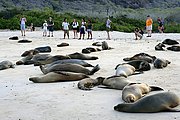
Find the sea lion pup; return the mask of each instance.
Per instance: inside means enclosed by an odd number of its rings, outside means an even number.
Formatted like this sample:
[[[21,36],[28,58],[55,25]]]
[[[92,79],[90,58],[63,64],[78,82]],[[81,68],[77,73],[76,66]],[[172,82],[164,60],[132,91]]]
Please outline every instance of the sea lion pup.
[[[62,44],[58,44],[57,47],[61,47],[68,46],[70,45],[67,43],[60,43]]]
[[[18,36],[12,36],[14,37],[10,37],[9,40],[18,40],[19,39]]]
[[[75,52],[77,53],[73,53],[68,55],[71,59],[75,59],[88,60],[94,60],[98,59],[98,57],[85,55],[81,53]]]
[[[2,70],[10,68],[15,68],[13,63],[7,60],[8,61],[4,61],[0,62],[0,70]]]
[[[119,76],[110,76],[112,77],[109,77],[105,78],[101,77],[95,78],[98,80],[99,84],[104,85],[102,86],[98,86],[101,88],[105,88],[116,89],[121,90],[128,84],[133,82],[131,81],[130,81],[127,79],[123,77]]]
[[[68,63],[77,64],[81,65],[85,67],[94,67],[94,66],[88,63],[83,60],[75,59],[65,59],[63,60],[58,60],[53,62],[49,64],[47,64],[46,63],[45,68],[47,68],[56,64],[63,64]]]
[[[158,93],[144,97],[141,99],[133,103],[125,103],[119,104],[115,106],[114,105],[114,110],[121,112],[138,113],[147,113],[164,112],[180,112],[180,110],[174,109],[172,109],[180,104],[180,100],[179,98],[175,93],[171,92],[161,92],[159,93]]]
[[[40,52],[34,49],[26,51],[20,56],[23,57],[30,55],[35,55],[39,53]]]
[[[118,76],[122,76],[126,78],[131,75],[136,74],[140,74],[144,72],[140,71],[142,72],[136,72],[135,74],[135,67],[131,66],[133,65],[125,64],[120,64],[116,69],[116,74],[114,75]]]
[[[164,44],[160,43],[159,44],[155,46],[155,50],[160,51],[164,51],[164,48],[162,47],[166,47]]]
[[[96,86],[101,84],[100,83],[98,79],[87,78],[83,78],[85,79],[80,80],[77,85],[79,89],[84,90],[92,90],[90,89]]]
[[[107,42],[105,41],[103,41],[102,44],[102,50],[109,50],[114,48],[109,47]]]
[[[30,54],[28,55],[25,57],[24,57],[20,60],[16,62],[16,65],[27,65],[35,63],[33,62],[28,62],[32,60],[31,59],[34,57],[32,56],[34,55]]]
[[[83,73],[87,75],[92,75],[99,70],[100,70],[100,69],[99,65],[96,65],[95,68],[94,66],[92,70],[90,70],[78,64],[64,63],[66,64],[56,64],[48,68],[45,68],[45,67],[41,65],[40,68],[43,73],[46,74],[50,72],[57,71],[66,71],[70,72]]]
[[[163,44],[172,45],[178,44],[180,43],[175,40],[170,39],[166,39],[162,42]]]
[[[172,47],[167,47],[167,50],[176,51],[180,51],[180,46],[170,46]]]
[[[51,72],[41,77],[33,77],[29,78],[29,80],[35,83],[44,83],[57,82],[61,82],[72,81],[76,81],[80,80],[84,78],[88,78],[88,76],[82,73],[67,72],[63,72],[57,71],[55,72]]]
[[[160,90],[164,90],[162,88],[155,86],[150,86],[144,83],[131,83],[127,85],[123,88],[122,93],[122,98],[125,102],[129,103],[134,102],[138,100],[147,94],[152,91]]]
[[[147,71],[151,69],[151,68],[150,64],[146,61],[142,60],[133,60],[124,64],[127,64],[131,65],[136,68],[134,69],[137,71]],[[115,69],[120,65],[121,64],[118,64]]]
[[[91,45],[94,46],[102,46],[102,42],[95,42]]]
[[[19,40],[18,43],[31,43],[33,41],[22,39],[24,40]]]
[[[45,46],[43,47],[38,47],[33,50],[36,50],[40,52],[40,53],[51,52],[51,47],[49,46]]]
[[[34,66],[45,65],[46,64],[50,64],[51,63],[59,60],[70,59],[70,57],[68,56],[60,55],[56,55],[54,56],[48,57],[48,58],[44,60],[34,61]]]
[[[155,59],[154,63],[153,63],[155,68],[163,68],[167,66],[167,65],[171,63],[170,61],[164,59],[160,59],[159,58]]]
[[[154,63],[152,62],[157,58],[154,56],[152,56],[148,54],[144,53],[141,53],[137,54],[132,57],[123,58],[124,61],[128,61],[137,60],[144,60],[150,63]]]

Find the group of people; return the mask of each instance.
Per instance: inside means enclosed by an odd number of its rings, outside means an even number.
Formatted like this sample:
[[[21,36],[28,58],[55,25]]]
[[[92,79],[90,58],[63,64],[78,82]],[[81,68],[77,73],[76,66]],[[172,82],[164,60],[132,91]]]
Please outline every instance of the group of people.
[[[62,23],[62,29],[64,32],[64,39],[65,39],[67,35],[68,40],[69,38],[69,31],[70,25],[71,25],[71,26],[73,30],[74,36],[73,38],[76,39],[80,39],[78,40],[84,39],[86,32],[86,30],[88,34],[87,39],[92,39],[92,33],[93,25],[91,20],[89,19],[87,23],[84,18],[83,20],[82,18],[80,25],[75,18],[71,24],[70,24],[69,23],[66,18],[65,18],[63,22]],[[50,16],[48,21],[45,20],[43,24],[43,36],[52,37],[53,37],[54,26],[54,22],[53,22],[51,17]],[[146,20],[146,27],[147,37],[151,37],[152,31],[152,27],[153,21],[149,14]],[[135,28],[134,32],[135,34],[135,40],[142,39],[144,32],[141,28]],[[108,17],[106,21],[107,41],[108,40],[110,40],[110,36],[109,32],[111,28],[111,21]],[[25,36],[25,28],[26,18],[24,16],[20,19],[21,25],[21,30],[22,36]],[[163,33],[164,31],[164,25],[163,21],[159,16],[157,20],[158,22],[158,29],[160,33]],[[78,33],[80,33],[79,38],[78,37]],[[48,33],[49,30],[49,35]],[[33,26],[32,24],[31,26]]]
[[[152,31],[153,20],[152,19],[150,16],[151,15],[148,15],[146,21],[146,31],[148,35],[147,36],[147,37],[151,37]],[[135,34],[135,40],[142,39],[144,33],[142,29],[138,28],[135,28],[134,32]],[[163,33],[164,31],[164,22],[162,18],[158,17],[157,21],[158,23],[158,29],[159,33]]]

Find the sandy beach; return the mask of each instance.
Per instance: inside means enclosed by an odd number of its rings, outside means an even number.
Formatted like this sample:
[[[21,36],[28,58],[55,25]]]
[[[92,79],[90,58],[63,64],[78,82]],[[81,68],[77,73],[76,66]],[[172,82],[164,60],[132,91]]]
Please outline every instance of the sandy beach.
[[[180,120],[180,114],[178,113],[166,112],[162,113],[152,113],[148,114],[144,113],[129,113],[117,112],[112,108],[116,105],[123,102],[121,98],[121,90],[105,89],[95,87],[90,91],[84,91],[77,88],[78,81],[74,82],[41,83],[32,83],[28,78],[35,76],[43,76],[43,75],[38,66],[28,65],[16,65],[14,69],[1,70],[0,73],[0,120],[116,120],[155,120]],[[8,60],[14,63],[21,59],[21,55],[24,51],[36,48],[37,47],[50,46],[52,49],[51,55],[64,55],[76,52],[81,52],[82,48],[91,47],[93,42],[98,42],[107,41],[109,46],[115,49],[91,53],[87,55],[100,57],[98,60],[88,60],[87,62],[94,65],[99,64],[101,69],[90,77],[94,78],[102,76],[103,77],[108,77],[115,74],[115,67],[116,65],[124,62],[123,58],[132,56],[142,52],[161,58],[169,60],[172,63],[163,69],[155,69],[152,64],[152,69],[141,74],[130,76],[126,79],[137,82],[141,82],[162,87],[167,91],[171,91],[176,93],[180,98],[180,61],[179,52],[169,51],[170,50],[162,51],[155,51],[154,46],[168,38],[176,40],[180,42],[180,33],[154,33],[151,38],[147,38],[145,34],[142,40],[134,40],[134,33],[130,33],[116,32],[117,31],[110,32],[111,40],[107,40],[106,41],[107,36],[106,31],[93,31],[93,40],[81,40],[73,39],[73,32],[70,30],[70,39],[63,39],[63,31],[54,31],[54,37],[42,37],[42,31],[27,32],[25,39],[32,40],[32,43],[18,43],[17,40],[9,40],[9,37],[15,36],[19,36],[20,40],[23,39],[19,31],[0,31],[0,62],[4,60]],[[63,47],[57,47],[57,45],[63,42],[67,42],[71,46]],[[180,109],[179,105],[176,109]],[[154,92],[150,94],[156,93]]]

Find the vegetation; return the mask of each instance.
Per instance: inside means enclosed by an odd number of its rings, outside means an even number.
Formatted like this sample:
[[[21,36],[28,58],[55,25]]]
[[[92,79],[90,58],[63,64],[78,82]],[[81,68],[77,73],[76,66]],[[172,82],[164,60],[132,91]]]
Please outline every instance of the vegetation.
[[[35,27],[42,27],[44,20],[48,20],[49,17],[52,17],[55,25],[54,24],[54,29],[57,30],[61,29],[61,25],[65,17],[66,19],[67,17],[68,22],[71,23],[75,17],[80,24],[81,19],[84,18],[85,18],[86,22],[89,19],[91,19],[93,24],[93,30],[105,30],[105,24],[106,18],[100,18],[94,17],[82,16],[71,13],[58,13],[53,11],[53,10],[46,8],[43,10],[26,10],[14,8],[15,9],[10,9],[3,11],[0,12],[0,29],[5,29],[16,30],[20,29],[20,19],[22,16],[23,15],[26,17],[27,21],[27,26],[30,26],[31,23],[33,23]],[[126,17],[126,15],[123,15],[119,16],[115,17],[117,18],[110,17],[110,18],[112,22],[112,26],[111,30],[115,31],[128,32],[133,32],[136,27],[138,27],[144,29],[145,25],[145,20],[140,20],[129,18]],[[171,23],[167,23],[165,27],[165,32],[167,32],[180,33],[180,24],[169,22]],[[157,31],[157,25],[158,25],[156,21],[155,20],[153,26],[154,30],[152,31]]]

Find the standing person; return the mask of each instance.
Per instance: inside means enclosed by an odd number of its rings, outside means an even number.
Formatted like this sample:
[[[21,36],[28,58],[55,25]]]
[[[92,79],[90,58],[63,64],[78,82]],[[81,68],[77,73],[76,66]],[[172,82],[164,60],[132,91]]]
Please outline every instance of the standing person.
[[[26,19],[24,16],[24,14],[20,20],[20,27],[22,36],[25,36],[25,29],[26,25],[25,27]]]
[[[63,23],[62,24],[63,29],[64,33],[64,40],[66,35],[67,34],[69,40],[69,23],[68,23],[66,18],[65,18]]]
[[[54,27],[53,29],[54,23],[55,22],[53,22],[51,17],[49,17],[49,19],[47,23],[48,25],[49,34],[48,37],[50,37],[50,32],[52,34],[51,37],[53,37],[53,33]]]
[[[77,36],[78,37],[77,31],[78,33],[79,26],[78,21],[77,23],[76,19],[74,19],[72,25],[74,34],[74,38],[73,38],[74,40]]]
[[[147,37],[151,37],[152,31],[152,27],[153,21],[150,16],[151,15],[148,15],[146,21],[146,28],[148,35]]]
[[[158,29],[160,33],[163,33],[163,22],[161,18],[159,16],[157,20],[158,22]]]
[[[106,29],[108,37],[107,40],[110,40],[110,36],[109,32],[111,27],[110,24],[111,26],[111,21],[108,16],[108,19],[106,21]]]
[[[81,23],[80,32],[80,36],[79,40],[81,40],[81,36],[83,35],[83,39],[84,39],[86,27],[86,23],[84,18],[83,18]]]
[[[87,25],[88,38],[87,39],[92,39],[92,28],[93,26],[91,20],[89,18]],[[89,37],[90,37],[91,38],[89,38]]]
[[[44,20],[43,27],[43,36],[47,36],[47,29],[48,25],[46,20]]]
[[[30,28],[31,32],[36,30],[35,29],[35,28],[33,23],[32,22]]]

